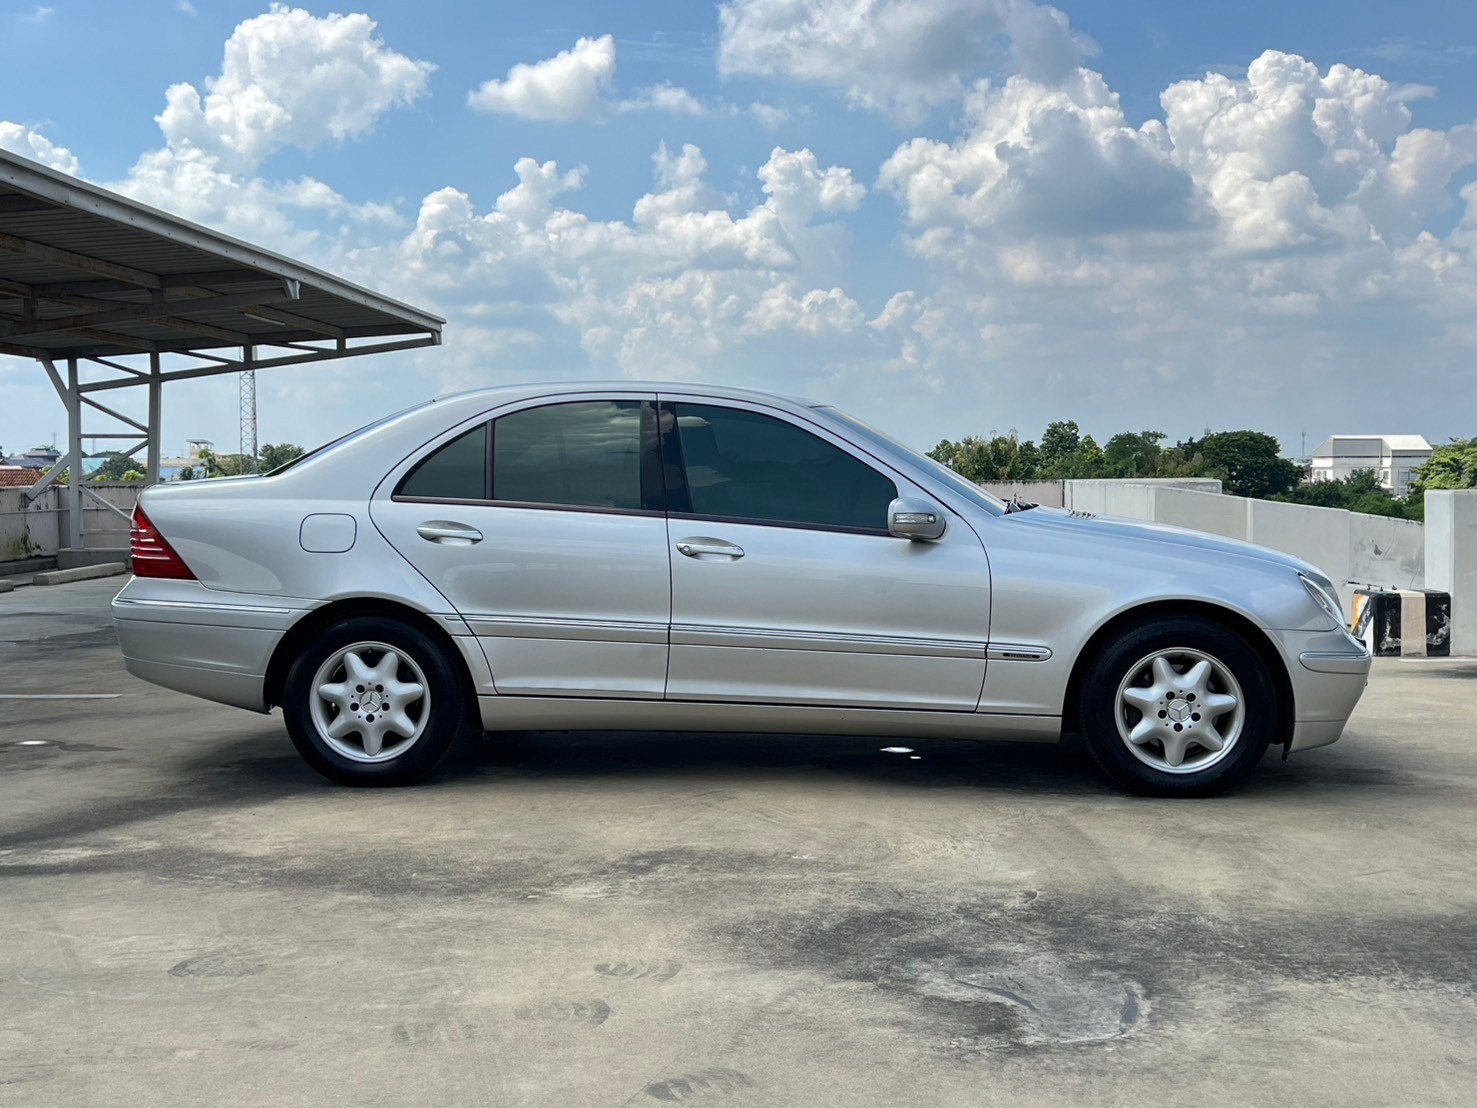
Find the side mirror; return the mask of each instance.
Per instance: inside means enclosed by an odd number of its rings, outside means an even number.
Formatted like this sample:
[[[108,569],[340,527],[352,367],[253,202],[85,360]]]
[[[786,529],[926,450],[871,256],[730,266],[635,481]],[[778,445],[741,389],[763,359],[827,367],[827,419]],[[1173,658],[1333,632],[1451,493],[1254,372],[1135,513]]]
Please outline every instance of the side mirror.
[[[930,501],[909,497],[900,497],[891,502],[888,513],[888,530],[891,535],[916,541],[936,541],[944,535],[946,528],[946,519],[941,509]]]

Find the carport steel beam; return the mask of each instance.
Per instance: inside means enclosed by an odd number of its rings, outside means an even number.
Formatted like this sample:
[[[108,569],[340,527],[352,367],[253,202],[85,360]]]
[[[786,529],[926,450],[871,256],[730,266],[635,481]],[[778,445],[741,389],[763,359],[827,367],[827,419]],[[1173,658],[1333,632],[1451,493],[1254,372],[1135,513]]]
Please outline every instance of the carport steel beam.
[[[83,506],[94,493],[82,469],[85,438],[131,440],[119,448],[128,457],[146,449],[146,482],[159,481],[161,392],[165,382],[439,345],[443,319],[312,268],[0,151],[0,309],[0,353],[39,361],[68,412],[67,453],[28,491],[32,500],[68,471],[69,544],[76,549],[84,544]],[[93,394],[135,386],[147,390],[146,415],[140,420],[99,402]],[[89,408],[119,423],[126,431],[87,435],[82,424]],[[89,364],[110,375],[83,379]],[[189,359],[185,366],[166,367],[164,357]],[[147,359],[147,368],[127,363],[133,358]],[[127,333],[142,324],[146,334]]]

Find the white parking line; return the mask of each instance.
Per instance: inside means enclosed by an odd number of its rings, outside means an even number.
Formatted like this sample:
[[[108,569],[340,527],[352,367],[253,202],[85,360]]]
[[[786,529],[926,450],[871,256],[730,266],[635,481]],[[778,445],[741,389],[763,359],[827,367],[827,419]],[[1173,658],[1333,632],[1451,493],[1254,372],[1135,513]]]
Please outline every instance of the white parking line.
[[[115,699],[119,698],[124,694],[0,694],[0,700],[92,700]]]

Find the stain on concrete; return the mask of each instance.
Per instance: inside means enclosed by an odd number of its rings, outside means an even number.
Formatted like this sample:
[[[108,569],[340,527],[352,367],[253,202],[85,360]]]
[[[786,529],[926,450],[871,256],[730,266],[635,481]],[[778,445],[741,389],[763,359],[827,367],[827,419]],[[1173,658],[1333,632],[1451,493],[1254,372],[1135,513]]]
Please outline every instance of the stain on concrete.
[[[694,1073],[661,1078],[648,1084],[645,1088],[646,1095],[656,1100],[670,1102],[683,1102],[728,1095],[754,1086],[754,1082],[745,1074],[737,1070],[726,1068],[713,1068]]]
[[[517,1006],[515,1016],[521,1020],[542,1022],[571,1023],[594,1027],[604,1023],[615,1011],[604,999],[546,998]]]
[[[603,976],[663,983],[671,979],[682,970],[682,963],[669,961],[649,962],[626,962],[598,963],[593,968],[594,972]]]
[[[184,978],[235,978],[253,976],[266,972],[267,965],[251,957],[232,952],[215,952],[180,961],[168,970],[172,976]]]
[[[1120,895],[1045,895],[1024,902],[1019,893],[950,904],[913,894],[909,906],[771,911],[752,916],[720,934],[751,958],[783,970],[825,975],[841,984],[875,990],[879,1001],[900,1002],[911,1014],[892,1025],[941,1044],[979,1048],[1031,1050],[1098,1045],[1154,1032],[1160,1025],[1191,1017],[1202,1001],[1229,1002],[1262,994],[1286,981],[1323,985],[1372,980],[1413,992],[1436,987],[1474,996],[1470,966],[1477,957],[1477,922],[1465,916],[1272,917],[1228,928],[1223,921],[1151,892],[1126,890]],[[876,889],[877,901],[895,898],[895,891]]]

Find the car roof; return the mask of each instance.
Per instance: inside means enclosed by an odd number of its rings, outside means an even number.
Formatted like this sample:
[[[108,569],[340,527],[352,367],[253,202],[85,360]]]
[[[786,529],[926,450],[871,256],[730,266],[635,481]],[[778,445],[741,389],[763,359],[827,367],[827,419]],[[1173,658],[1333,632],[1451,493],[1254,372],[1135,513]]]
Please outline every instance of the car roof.
[[[778,399],[794,405],[811,408],[824,406],[817,402],[796,396],[757,389],[718,385],[710,383],[664,380],[598,379],[566,382],[526,382],[464,391],[436,396],[435,401],[462,400],[476,398],[495,399],[529,394],[548,395],[594,391],[606,391],[644,393],[690,393],[734,399]]]

